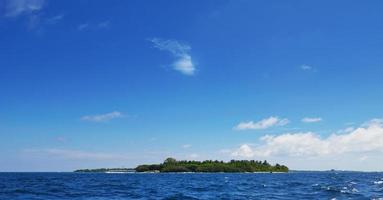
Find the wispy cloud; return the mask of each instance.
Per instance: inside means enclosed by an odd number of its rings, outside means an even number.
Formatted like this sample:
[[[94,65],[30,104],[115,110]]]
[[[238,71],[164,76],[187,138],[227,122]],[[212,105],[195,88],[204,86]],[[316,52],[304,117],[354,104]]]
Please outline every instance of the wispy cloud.
[[[79,25],[78,24],[77,29],[80,31],[87,29],[89,26],[89,24],[88,23],[84,23]]]
[[[318,70],[315,66],[304,64],[302,65],[300,65],[299,68],[301,70],[308,73],[311,72],[309,73],[314,73],[318,72]]]
[[[273,117],[266,118],[256,122],[252,121],[244,122],[239,123],[238,125],[233,128],[236,130],[258,130],[270,128],[276,126],[284,126],[288,124],[289,122],[289,120],[285,118]]]
[[[38,33],[41,33],[43,31],[44,25],[52,25],[56,24],[63,19],[64,15],[61,14],[50,17],[44,16],[43,8],[45,7],[46,1],[44,0],[5,0],[5,16],[8,18],[15,18],[19,17],[21,18],[25,18],[29,30],[37,30]]]
[[[20,15],[27,14],[34,14],[38,12],[43,8],[45,0],[6,0],[5,3],[5,16],[8,17],[16,17]]]
[[[191,47],[188,45],[179,42],[175,40],[165,40],[157,38],[150,39],[150,40],[154,45],[154,47],[159,49],[160,50],[167,51],[171,53],[175,58],[176,59],[172,65],[174,70],[176,70],[186,75],[194,75],[196,69],[191,57],[190,53]]]
[[[187,144],[181,145],[183,146],[181,147],[186,149],[191,147],[193,145]]]
[[[322,118],[318,117],[306,117],[301,120],[301,121],[305,123],[313,123],[322,121]]]
[[[305,71],[313,70],[314,68],[313,67],[309,65],[304,64],[300,66],[300,70],[301,69]]]
[[[110,21],[101,21],[103,22],[95,23],[84,23],[80,24],[77,26],[77,30],[82,31],[89,30],[93,30],[93,31],[97,30],[106,29],[110,27]]]
[[[30,30],[34,29],[39,26],[39,25],[41,21],[41,10],[43,9],[45,2],[44,0],[6,0],[5,3],[5,17],[12,18],[21,17],[25,17],[27,20],[27,26]]]
[[[249,158],[252,157],[286,156],[295,157],[318,156],[335,155],[351,153],[360,153],[383,152],[383,123],[377,120],[373,120],[356,129],[350,129],[348,133],[338,134],[335,133],[325,138],[321,138],[319,135],[312,132],[298,133],[288,133],[276,136],[268,135],[263,136],[260,140],[261,144],[254,146],[245,143],[231,153],[232,156]]]
[[[39,15],[32,15],[28,17],[28,27],[31,31],[32,30],[36,28],[39,27],[41,20],[41,16]]]
[[[341,129],[336,132],[339,134],[349,133],[355,130],[355,128],[353,127],[346,127],[348,128]]]
[[[59,142],[67,142],[67,138],[60,136],[55,139]]]
[[[194,159],[198,158],[200,156],[198,154],[194,153],[193,153],[189,155],[189,158]]]
[[[81,120],[85,121],[98,122],[106,122],[116,118],[120,118],[124,116],[123,115],[121,112],[116,111],[112,112],[103,114],[92,115],[88,115],[81,117]]]
[[[57,157],[72,160],[96,160],[101,161],[120,160],[125,160],[129,159],[129,157],[124,155],[116,154],[105,153],[95,152],[82,151],[78,150],[62,149],[53,148],[50,148],[46,149],[30,149],[24,150],[25,153],[29,153],[40,154]]]
[[[48,24],[52,24],[50,25],[56,24],[65,17],[63,16],[65,15],[59,14],[61,15],[57,15],[46,19],[45,22]]]
[[[110,21],[104,21],[99,23],[98,22],[97,27],[101,29],[108,28],[110,24]]]

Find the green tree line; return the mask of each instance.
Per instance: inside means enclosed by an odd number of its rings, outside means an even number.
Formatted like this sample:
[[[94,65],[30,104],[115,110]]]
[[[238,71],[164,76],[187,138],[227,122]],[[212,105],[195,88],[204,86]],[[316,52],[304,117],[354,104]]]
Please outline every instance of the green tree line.
[[[279,164],[273,165],[269,164],[266,160],[264,161],[248,160],[232,160],[228,162],[220,161],[216,160],[194,161],[188,161],[184,160],[178,161],[173,158],[167,158],[164,162],[160,164],[144,165],[140,165],[135,168],[136,172],[149,172],[153,171],[166,172],[228,172],[232,173],[239,172],[288,172],[288,167]]]

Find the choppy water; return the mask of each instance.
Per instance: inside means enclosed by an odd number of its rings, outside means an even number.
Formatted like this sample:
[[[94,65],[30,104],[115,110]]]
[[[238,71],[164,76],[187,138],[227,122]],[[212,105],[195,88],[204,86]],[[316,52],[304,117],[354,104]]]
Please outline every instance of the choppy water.
[[[383,173],[352,173],[316,172],[308,173],[269,174],[102,174],[80,173],[0,173],[0,199],[48,199],[52,200],[59,199],[95,199],[99,200],[126,199],[335,199],[383,199]]]

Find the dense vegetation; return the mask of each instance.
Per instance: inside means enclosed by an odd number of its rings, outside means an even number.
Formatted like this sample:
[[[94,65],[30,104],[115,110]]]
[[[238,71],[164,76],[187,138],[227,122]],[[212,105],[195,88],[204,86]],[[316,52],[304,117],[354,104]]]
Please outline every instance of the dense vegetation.
[[[75,170],[75,172],[88,172],[97,173],[114,172],[134,172],[135,170],[136,169],[126,168],[100,168],[98,169],[83,169]]]
[[[168,158],[162,164],[142,165],[137,166],[135,169],[138,172],[192,172],[288,172],[289,169],[286,166],[277,164],[273,166],[269,164],[266,160],[262,162],[263,161],[247,160],[232,160],[228,162],[207,160],[205,161],[178,161],[173,158]]]

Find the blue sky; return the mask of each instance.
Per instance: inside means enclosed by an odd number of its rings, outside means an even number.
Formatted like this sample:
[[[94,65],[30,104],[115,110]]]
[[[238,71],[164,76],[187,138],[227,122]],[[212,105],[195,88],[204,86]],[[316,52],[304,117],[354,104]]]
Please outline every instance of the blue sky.
[[[66,171],[81,168],[134,166],[141,163],[157,163],[170,156],[180,159],[264,159],[285,164],[294,169],[327,169],[382,170],[383,128],[382,122],[383,98],[382,64],[383,28],[381,24],[383,2],[317,1],[124,1],[120,0],[100,1],[0,0],[0,171]]]

